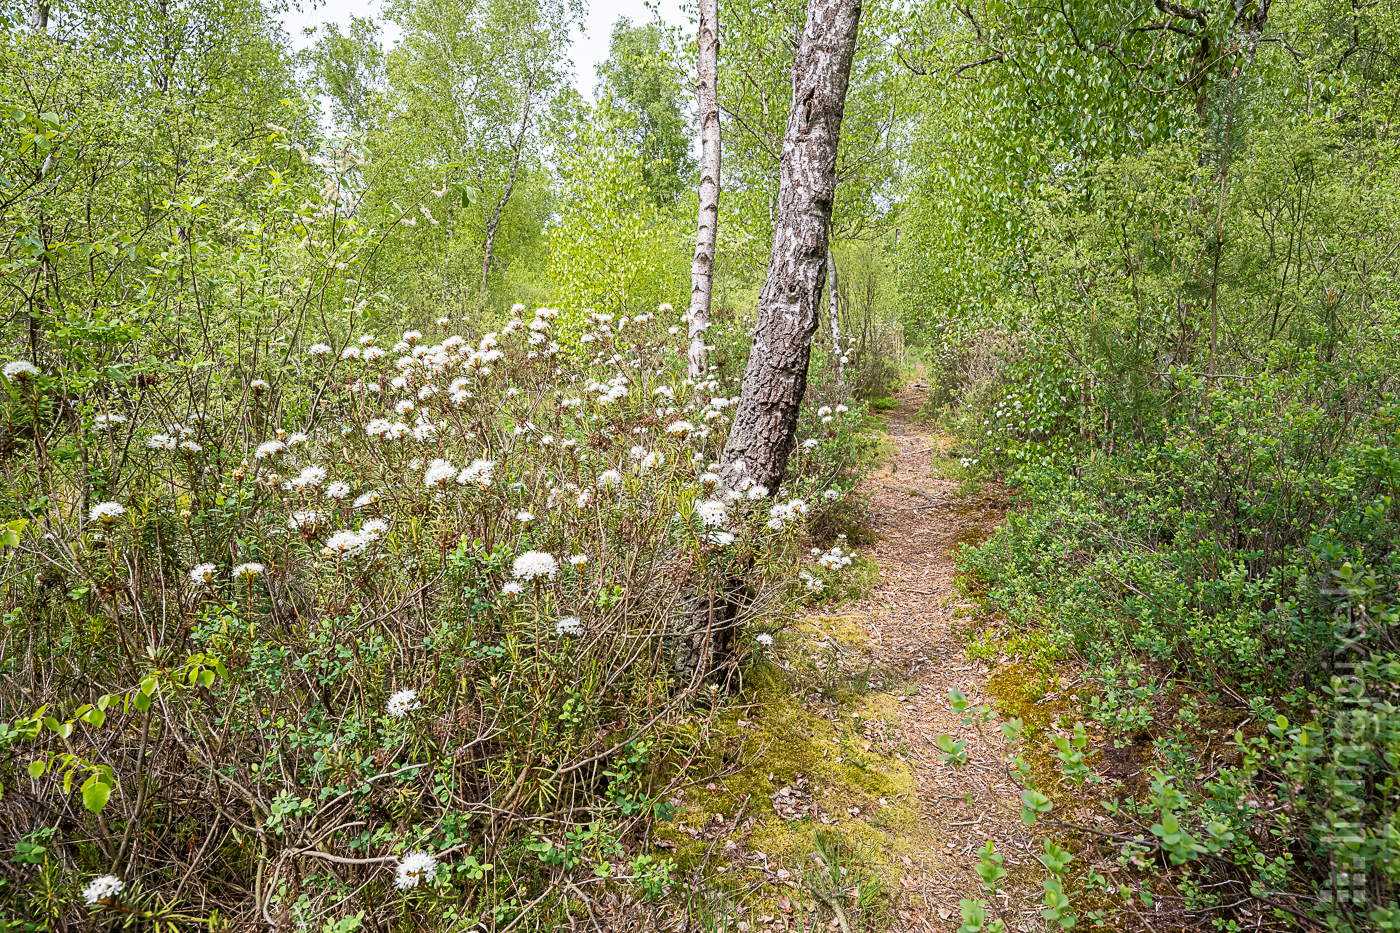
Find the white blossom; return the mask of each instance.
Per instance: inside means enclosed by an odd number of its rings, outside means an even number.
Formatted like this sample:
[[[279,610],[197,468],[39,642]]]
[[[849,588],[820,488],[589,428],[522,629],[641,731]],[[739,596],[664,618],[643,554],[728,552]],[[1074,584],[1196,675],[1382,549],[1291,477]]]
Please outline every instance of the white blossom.
[[[392,694],[387,703],[386,708],[388,714],[394,718],[402,719],[410,712],[420,708],[421,704],[417,699],[417,691],[413,689],[405,689]]]
[[[489,460],[477,459],[459,473],[457,477],[457,482],[464,485],[473,484],[483,489],[489,488],[492,482],[495,463]]]
[[[721,527],[726,523],[728,516],[725,504],[716,500],[704,500],[696,506],[696,513],[703,525],[711,527]]]
[[[120,893],[124,886],[124,882],[116,876],[106,874],[95,879],[86,886],[82,892],[85,902],[89,905],[95,905],[113,898]]]
[[[451,462],[440,459],[436,459],[431,462],[424,476],[424,483],[427,488],[444,487],[457,477],[457,469]]]
[[[324,520],[322,513],[312,510],[296,510],[288,518],[288,529],[306,532],[313,531],[321,525]]]
[[[32,363],[22,360],[17,360],[6,364],[3,368],[3,373],[6,378],[13,381],[19,381],[40,376],[40,370]]]
[[[208,585],[212,582],[217,569],[216,565],[212,563],[200,563],[193,568],[190,573],[190,579],[195,583],[199,585]]]
[[[515,559],[512,566],[513,576],[520,580],[529,581],[542,577],[553,579],[558,567],[557,562],[553,556],[545,552],[531,550],[522,554]]]
[[[97,521],[109,525],[125,514],[126,508],[119,503],[110,501],[94,505],[89,512],[89,521]]]
[[[339,556],[347,556],[362,553],[369,542],[358,532],[347,530],[343,530],[332,534],[324,546],[333,553]]]

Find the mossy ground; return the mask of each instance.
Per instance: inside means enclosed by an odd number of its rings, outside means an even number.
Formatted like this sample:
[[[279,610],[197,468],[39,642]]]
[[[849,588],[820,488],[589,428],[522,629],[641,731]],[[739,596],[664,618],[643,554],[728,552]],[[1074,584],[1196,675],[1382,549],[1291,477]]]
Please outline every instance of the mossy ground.
[[[673,851],[681,873],[699,873],[711,884],[740,897],[752,917],[779,914],[779,897],[821,909],[809,892],[820,834],[839,840],[853,872],[878,880],[892,892],[901,874],[900,856],[917,845],[918,807],[913,770],[892,736],[899,714],[895,697],[867,691],[859,673],[867,669],[867,637],[856,616],[808,616],[778,641],[777,653],[748,670],[737,712],[729,712],[718,721],[707,753],[710,774],[685,790],[674,822],[657,824],[653,835]],[[776,810],[773,798],[782,788],[795,786],[805,777],[803,795],[810,812],[788,820]],[[814,660],[833,659],[842,688],[828,691],[801,674]]]

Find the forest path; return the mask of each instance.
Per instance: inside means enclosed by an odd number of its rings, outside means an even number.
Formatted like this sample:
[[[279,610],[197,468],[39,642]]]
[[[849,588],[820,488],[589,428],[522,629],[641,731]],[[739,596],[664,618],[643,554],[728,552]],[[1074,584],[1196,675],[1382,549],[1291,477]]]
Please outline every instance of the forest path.
[[[867,476],[876,544],[862,548],[881,567],[878,586],[849,610],[863,620],[876,663],[903,681],[899,735],[906,742],[917,788],[918,823],[907,842],[901,916],[914,929],[955,930],[960,921],[959,898],[978,897],[977,852],[990,838],[1004,857],[1013,892],[1025,886],[1025,875],[1039,876],[1029,833],[1019,818],[1020,797],[1007,776],[997,719],[983,727],[984,738],[949,707],[949,688],[960,688],[972,702],[990,704],[987,665],[970,660],[955,634],[955,618],[969,615],[973,603],[955,586],[954,548],[986,538],[1005,513],[1004,495],[989,488],[959,499],[958,482],[940,475],[937,460],[947,461],[948,438],[931,434],[913,421],[925,393],[910,386],[884,420],[893,453],[889,463]],[[1000,905],[1009,930],[1040,929],[1039,906],[1032,898],[1015,898],[1022,903]],[[934,738],[945,733],[966,742],[967,764],[956,770],[940,761]]]

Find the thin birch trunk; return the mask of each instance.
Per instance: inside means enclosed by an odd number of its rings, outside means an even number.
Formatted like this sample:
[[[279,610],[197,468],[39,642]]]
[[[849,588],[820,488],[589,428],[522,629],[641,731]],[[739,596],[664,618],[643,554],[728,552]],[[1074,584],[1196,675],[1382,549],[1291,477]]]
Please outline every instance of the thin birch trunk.
[[[832,350],[836,368],[838,387],[845,387],[844,365],[838,296],[838,286],[837,269],[832,252],[828,246],[827,255],[829,306]]]
[[[780,159],[779,209],[766,283],[760,295],[753,342],[734,419],[721,461],[723,477],[731,493],[748,480],[776,491],[794,444],[798,412],[805,392],[812,340],[818,324],[836,179],[836,158],[852,59],[856,45],[861,7],[860,0],[810,0],[806,23],[793,66],[793,100]]]
[[[717,69],[718,35],[717,0],[699,0],[700,18],[697,37],[698,95],[702,152],[700,178],[698,188],[698,214],[695,252],[691,267],[692,291],[687,319],[689,340],[688,363],[690,378],[697,382],[705,378],[708,371],[706,332],[710,324],[713,273],[716,251],[721,159],[721,134],[717,96]]]

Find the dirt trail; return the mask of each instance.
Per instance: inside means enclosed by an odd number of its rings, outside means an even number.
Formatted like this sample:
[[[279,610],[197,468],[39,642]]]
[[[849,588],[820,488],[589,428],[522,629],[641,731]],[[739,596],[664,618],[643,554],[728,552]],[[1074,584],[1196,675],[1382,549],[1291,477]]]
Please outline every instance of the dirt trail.
[[[891,463],[868,477],[878,543],[863,549],[882,568],[878,587],[851,610],[863,617],[876,663],[904,679],[904,691],[918,691],[900,702],[902,739],[907,743],[918,789],[919,822],[903,882],[904,918],[913,929],[956,929],[960,919],[959,898],[978,896],[977,851],[990,838],[1004,855],[1010,882],[1016,880],[1017,867],[1039,868],[1032,854],[1030,835],[1019,819],[1019,795],[1005,774],[997,720],[985,727],[985,741],[949,707],[949,688],[958,687],[975,703],[990,703],[986,666],[969,660],[954,636],[955,614],[971,605],[956,589],[952,548],[982,539],[1001,520],[1003,504],[986,495],[960,500],[955,496],[956,483],[935,474],[932,461],[948,440],[931,435],[911,421],[923,394],[909,391],[886,420],[895,453]],[[967,742],[968,764],[956,771],[939,760],[934,737],[945,733]],[[1038,904],[1021,903],[1007,917],[1009,930],[1039,929]]]

